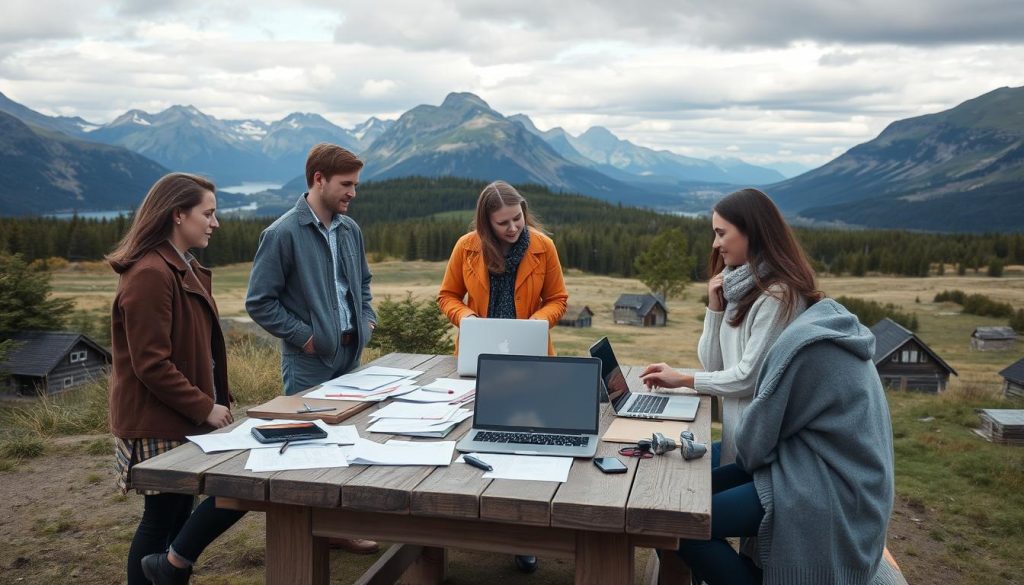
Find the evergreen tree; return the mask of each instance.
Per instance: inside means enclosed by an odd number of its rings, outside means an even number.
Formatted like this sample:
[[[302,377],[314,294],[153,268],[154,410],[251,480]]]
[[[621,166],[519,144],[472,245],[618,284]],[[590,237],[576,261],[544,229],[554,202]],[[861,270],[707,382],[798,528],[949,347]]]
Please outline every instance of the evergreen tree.
[[[68,299],[58,299],[50,297],[50,273],[43,271],[33,272],[19,255],[0,254],[0,335],[26,330],[60,330],[73,307],[73,302]]]
[[[654,292],[666,300],[681,293],[689,281],[694,259],[688,254],[686,236],[681,230],[671,229],[662,232],[655,236],[646,249],[635,261],[635,267],[639,279]]]

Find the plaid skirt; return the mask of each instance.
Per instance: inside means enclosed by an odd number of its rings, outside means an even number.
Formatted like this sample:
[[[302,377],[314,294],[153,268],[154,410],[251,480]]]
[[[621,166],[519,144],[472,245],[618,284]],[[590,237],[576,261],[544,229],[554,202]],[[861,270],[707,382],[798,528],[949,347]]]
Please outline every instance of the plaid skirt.
[[[115,468],[117,479],[117,485],[123,495],[133,489],[131,482],[131,470],[135,464],[169,451],[185,443],[181,441],[162,439],[124,439],[115,437]],[[146,490],[136,489],[138,493],[145,495],[154,495],[162,492],[151,490]]]

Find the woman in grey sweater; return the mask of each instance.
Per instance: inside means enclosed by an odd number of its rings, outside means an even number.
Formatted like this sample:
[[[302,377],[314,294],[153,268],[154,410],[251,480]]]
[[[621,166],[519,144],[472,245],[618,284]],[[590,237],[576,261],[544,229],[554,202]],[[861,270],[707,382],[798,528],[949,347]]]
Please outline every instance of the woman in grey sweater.
[[[784,331],[768,353],[757,380],[756,393],[736,429],[737,462],[714,470],[712,476],[712,540],[682,540],[678,554],[709,585],[727,583],[876,585],[906,582],[882,559],[894,491],[892,428],[886,398],[872,361],[875,341],[870,331],[836,301],[827,298],[811,306]],[[738,536],[758,536],[756,560],[738,555],[724,538]]]
[[[713,208],[712,223],[714,238],[709,264],[708,304],[704,320],[704,328],[698,344],[698,356],[704,371],[692,375],[682,374],[664,363],[650,364],[640,377],[647,386],[669,388],[692,387],[700,393],[723,397],[723,440],[712,447],[712,466],[731,463],[735,460],[735,429],[745,408],[752,400],[756,378],[769,348],[786,326],[810,305],[822,297],[816,286],[814,273],[802,249],[774,203],[763,193],[755,189],[742,189],[720,200]]]

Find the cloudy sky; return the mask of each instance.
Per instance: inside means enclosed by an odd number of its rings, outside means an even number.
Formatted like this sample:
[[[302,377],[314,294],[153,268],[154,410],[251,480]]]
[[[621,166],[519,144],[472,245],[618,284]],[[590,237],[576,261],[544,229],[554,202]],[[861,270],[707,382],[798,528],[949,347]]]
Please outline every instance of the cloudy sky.
[[[276,120],[294,111],[316,112],[347,128],[373,115],[394,118],[417,104],[439,104],[449,91],[471,91],[504,114],[525,113],[543,130],[560,125],[575,135],[596,124],[638,144],[697,157],[734,156],[759,164],[817,166],[877,134],[893,120],[942,110],[1001,86],[1024,86],[1024,3],[1019,0],[826,0],[590,1],[297,0],[287,3],[267,0],[83,2],[79,0],[5,0],[0,26],[0,93],[47,114],[77,115],[101,124],[132,107],[155,112],[174,104],[191,104],[216,117]]]

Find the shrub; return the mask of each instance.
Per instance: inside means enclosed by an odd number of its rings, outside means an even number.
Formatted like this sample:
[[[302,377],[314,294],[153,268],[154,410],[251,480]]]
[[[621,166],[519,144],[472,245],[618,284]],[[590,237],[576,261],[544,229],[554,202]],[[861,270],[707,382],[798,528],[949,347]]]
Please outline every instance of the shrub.
[[[389,296],[384,298],[378,309],[378,323],[368,347],[380,349],[381,353],[397,352],[443,354],[451,353],[454,346],[450,336],[450,324],[432,300],[414,301],[409,292],[404,300],[394,302]]]
[[[869,327],[886,317],[891,319],[911,331],[915,331],[919,326],[916,314],[903,312],[896,305],[889,303],[883,305],[874,301],[841,296],[835,299],[847,308],[850,312],[855,314],[862,323]]]

